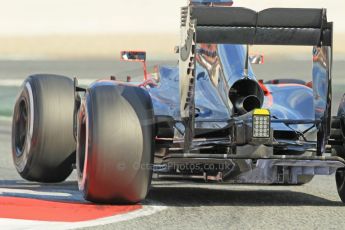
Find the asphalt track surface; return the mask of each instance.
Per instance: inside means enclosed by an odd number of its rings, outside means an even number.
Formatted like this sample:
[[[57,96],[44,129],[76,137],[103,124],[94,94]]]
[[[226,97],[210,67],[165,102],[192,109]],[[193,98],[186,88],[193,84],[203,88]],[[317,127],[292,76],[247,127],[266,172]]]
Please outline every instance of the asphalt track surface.
[[[301,186],[271,186],[227,185],[169,181],[154,181],[146,201],[136,207],[120,206],[115,207],[103,206],[94,206],[83,201],[82,197],[78,190],[74,174],[65,183],[48,185],[26,182],[20,178],[13,167],[10,148],[11,130],[10,121],[0,121],[0,229],[78,229],[203,229],[321,229],[345,229],[345,206],[341,203],[337,193],[334,176],[317,176],[311,183]],[[45,221],[36,221],[34,217],[39,210],[44,213]],[[71,209],[72,215],[65,210]],[[30,217],[35,221],[27,221]],[[96,221],[89,221],[95,217]],[[18,214],[21,209],[22,216]],[[101,216],[106,218],[96,219]]]

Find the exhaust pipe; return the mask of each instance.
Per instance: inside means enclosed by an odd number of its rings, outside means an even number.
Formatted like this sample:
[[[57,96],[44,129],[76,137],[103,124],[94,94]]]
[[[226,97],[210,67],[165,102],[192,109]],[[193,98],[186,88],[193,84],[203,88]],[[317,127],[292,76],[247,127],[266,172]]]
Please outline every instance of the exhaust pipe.
[[[241,115],[248,113],[255,109],[260,108],[262,107],[264,100],[264,93],[259,84],[255,81],[251,79],[243,79],[236,81],[230,89],[229,94],[229,98],[232,103],[234,107],[234,114]]]

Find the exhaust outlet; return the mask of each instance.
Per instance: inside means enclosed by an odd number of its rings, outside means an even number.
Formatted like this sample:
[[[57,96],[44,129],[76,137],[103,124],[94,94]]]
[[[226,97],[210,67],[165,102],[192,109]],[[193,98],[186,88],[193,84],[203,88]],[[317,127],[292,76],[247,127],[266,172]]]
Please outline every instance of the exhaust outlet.
[[[230,89],[229,94],[229,98],[234,107],[234,114],[241,115],[248,113],[255,109],[260,108],[262,107],[264,100],[264,93],[260,86],[256,81],[249,79],[242,79],[237,81],[236,81]]]

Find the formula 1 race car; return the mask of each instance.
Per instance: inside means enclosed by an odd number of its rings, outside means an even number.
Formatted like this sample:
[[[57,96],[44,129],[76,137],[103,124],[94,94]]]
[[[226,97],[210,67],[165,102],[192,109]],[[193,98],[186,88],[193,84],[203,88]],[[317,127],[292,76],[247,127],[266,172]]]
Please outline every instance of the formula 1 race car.
[[[327,21],[325,9],[272,8],[257,12],[246,8],[232,7],[232,0],[191,0],[181,11],[181,45],[175,50],[179,55],[178,67],[161,66],[156,77],[145,74],[144,82],[121,82],[114,79],[100,80],[85,88],[81,87],[76,79],[53,75],[32,75],[25,80],[14,109],[12,143],[14,163],[19,174],[27,180],[41,182],[62,182],[69,176],[76,164],[79,186],[86,200],[103,203],[135,203],[145,199],[153,176],[158,179],[175,178],[234,183],[275,184],[301,185],[308,182],[316,175],[330,175],[335,173],[339,196],[345,203],[345,97],[341,102],[337,116],[331,117],[332,36],[333,24]],[[297,45],[310,46],[313,54],[312,83],[307,84],[297,79],[281,79],[264,82],[256,79],[250,63],[261,59],[250,59],[248,45]],[[121,53],[122,60],[146,62],[146,53],[138,51],[125,51]]]

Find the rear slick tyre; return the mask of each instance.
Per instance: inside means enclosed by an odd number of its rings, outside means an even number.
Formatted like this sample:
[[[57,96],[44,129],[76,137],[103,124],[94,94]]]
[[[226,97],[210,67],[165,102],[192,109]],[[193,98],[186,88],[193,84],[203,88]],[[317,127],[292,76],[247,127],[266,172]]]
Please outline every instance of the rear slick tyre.
[[[77,148],[77,167],[79,188],[83,193],[86,200],[98,203],[106,203],[129,204],[140,202],[146,197],[151,182],[152,174],[151,165],[153,160],[154,142],[153,138],[154,128],[154,118],[151,98],[147,92],[140,88],[129,86],[120,86],[112,84],[106,84],[102,83],[91,87],[87,92],[80,108],[78,115]]]
[[[14,164],[19,174],[25,179],[31,181],[51,183],[60,182],[64,181],[71,173],[73,169],[72,166],[75,161],[75,155],[76,143],[73,134],[74,87],[72,80],[66,77],[55,75],[33,75],[26,79],[18,96],[14,109],[12,128],[12,154]]]
[[[338,169],[335,176],[336,180],[337,189],[339,196],[344,204],[345,202],[345,169]]]

